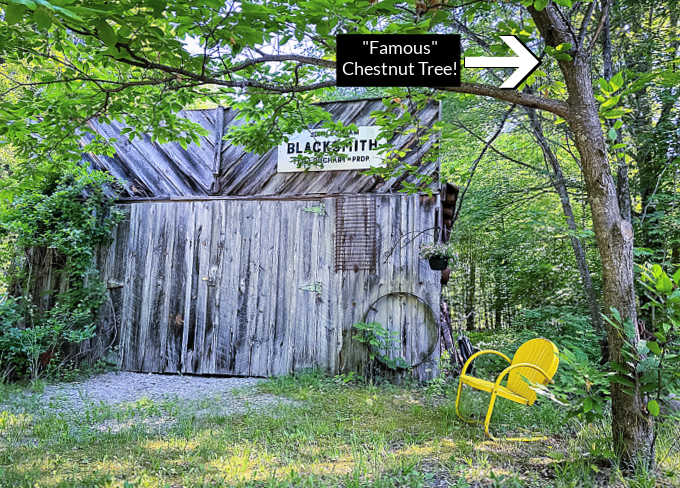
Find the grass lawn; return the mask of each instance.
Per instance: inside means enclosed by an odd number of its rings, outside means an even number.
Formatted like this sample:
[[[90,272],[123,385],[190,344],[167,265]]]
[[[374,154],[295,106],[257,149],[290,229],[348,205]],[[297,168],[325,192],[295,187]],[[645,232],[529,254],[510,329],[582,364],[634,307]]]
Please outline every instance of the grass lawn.
[[[92,405],[77,413],[58,413],[40,406],[32,396],[23,396],[19,405],[16,388],[4,387],[0,404],[14,398],[13,414],[5,410],[0,416],[0,487],[64,487],[87,486],[116,487],[289,486],[397,487],[444,486],[464,487],[629,486],[680,486],[680,456],[675,445],[680,434],[677,424],[663,427],[658,446],[661,475],[655,484],[643,472],[625,485],[612,465],[606,427],[580,425],[576,420],[565,420],[563,410],[545,401],[529,409],[499,399],[492,426],[497,434],[527,431],[546,433],[550,436],[549,442],[501,444],[485,441],[481,426],[469,425],[457,420],[453,406],[454,390],[446,388],[443,394],[435,395],[419,385],[346,385],[341,378],[329,378],[312,372],[291,377],[273,379],[256,387],[262,392],[292,398],[295,402],[232,416],[200,415],[214,400],[206,399],[189,405],[174,401],[143,400],[114,407]],[[467,409],[480,412],[485,395],[468,391]]]

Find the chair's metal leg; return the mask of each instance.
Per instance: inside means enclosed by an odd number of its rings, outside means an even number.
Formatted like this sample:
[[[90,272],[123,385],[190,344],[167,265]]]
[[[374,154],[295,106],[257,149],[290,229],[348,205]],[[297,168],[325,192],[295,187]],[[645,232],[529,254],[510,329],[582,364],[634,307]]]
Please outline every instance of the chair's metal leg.
[[[482,422],[469,418],[464,417],[460,412],[460,402],[462,391],[463,384],[462,382],[462,378],[460,378],[457,393],[455,405],[456,413],[458,417],[462,420],[467,423],[474,424],[478,424]]]
[[[462,420],[466,420],[465,419],[461,414],[459,409],[459,405],[461,396],[462,384],[462,377],[459,377],[459,382],[455,404],[455,408],[457,416]]]
[[[540,441],[549,439],[545,436],[529,437],[517,437],[497,438],[492,435],[489,430],[489,427],[492,415],[496,397],[497,396],[495,390],[492,393],[484,423],[485,429],[485,435],[491,440],[495,442],[502,441],[529,442]]]
[[[491,419],[495,402],[496,397],[497,395],[495,390],[491,392],[491,396],[484,423],[485,435],[489,438],[494,441],[498,441],[489,431],[489,426]]]

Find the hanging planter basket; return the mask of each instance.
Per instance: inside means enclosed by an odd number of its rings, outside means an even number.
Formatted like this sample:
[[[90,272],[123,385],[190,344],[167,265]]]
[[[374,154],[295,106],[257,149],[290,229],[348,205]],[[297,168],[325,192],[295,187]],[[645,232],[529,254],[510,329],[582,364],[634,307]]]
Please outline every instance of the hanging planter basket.
[[[443,270],[447,267],[449,259],[448,257],[444,256],[433,255],[428,258],[429,265],[432,270]]]
[[[433,270],[441,271],[447,268],[452,253],[447,243],[431,243],[427,244],[421,244],[420,249],[420,256],[423,258],[428,260],[430,267]]]

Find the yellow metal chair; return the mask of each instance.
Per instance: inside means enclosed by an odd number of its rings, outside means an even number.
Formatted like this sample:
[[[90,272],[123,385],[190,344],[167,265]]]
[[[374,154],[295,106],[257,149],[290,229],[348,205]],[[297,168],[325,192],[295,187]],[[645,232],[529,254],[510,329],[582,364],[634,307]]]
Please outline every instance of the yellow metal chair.
[[[489,427],[496,397],[499,396],[524,405],[530,406],[536,401],[536,393],[529,385],[526,380],[543,385],[552,382],[552,378],[557,371],[559,360],[557,347],[549,340],[542,338],[536,338],[526,342],[518,348],[512,360],[503,353],[492,350],[483,350],[475,353],[467,360],[462,369],[460,376],[455,406],[457,415],[466,422],[475,423],[475,421],[462,417],[459,408],[462,386],[467,385],[479,390],[489,392],[491,396],[484,423],[485,433],[491,440],[499,440],[490,434]],[[468,368],[474,359],[485,354],[495,354],[504,358],[510,365],[499,374],[494,382],[467,375]],[[518,437],[501,439],[511,441],[528,441],[545,440],[547,437],[532,437],[526,438]],[[501,384],[507,375],[507,381],[505,385]]]

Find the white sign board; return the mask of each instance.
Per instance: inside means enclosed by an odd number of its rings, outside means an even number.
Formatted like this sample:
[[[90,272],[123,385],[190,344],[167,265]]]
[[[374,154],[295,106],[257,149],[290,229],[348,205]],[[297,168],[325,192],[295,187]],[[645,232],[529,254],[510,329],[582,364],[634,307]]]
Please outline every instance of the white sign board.
[[[309,166],[308,171],[355,170],[364,169],[381,165],[383,161],[378,152],[378,147],[386,141],[378,139],[379,130],[378,126],[360,126],[357,133],[353,135],[351,143],[341,148],[338,152],[331,145],[338,137],[324,135],[324,129],[309,130],[298,133],[290,137],[289,142],[278,145],[278,161],[277,168],[278,172],[298,172],[305,171],[305,167],[298,167],[296,158],[308,158],[319,162],[319,166]]]

